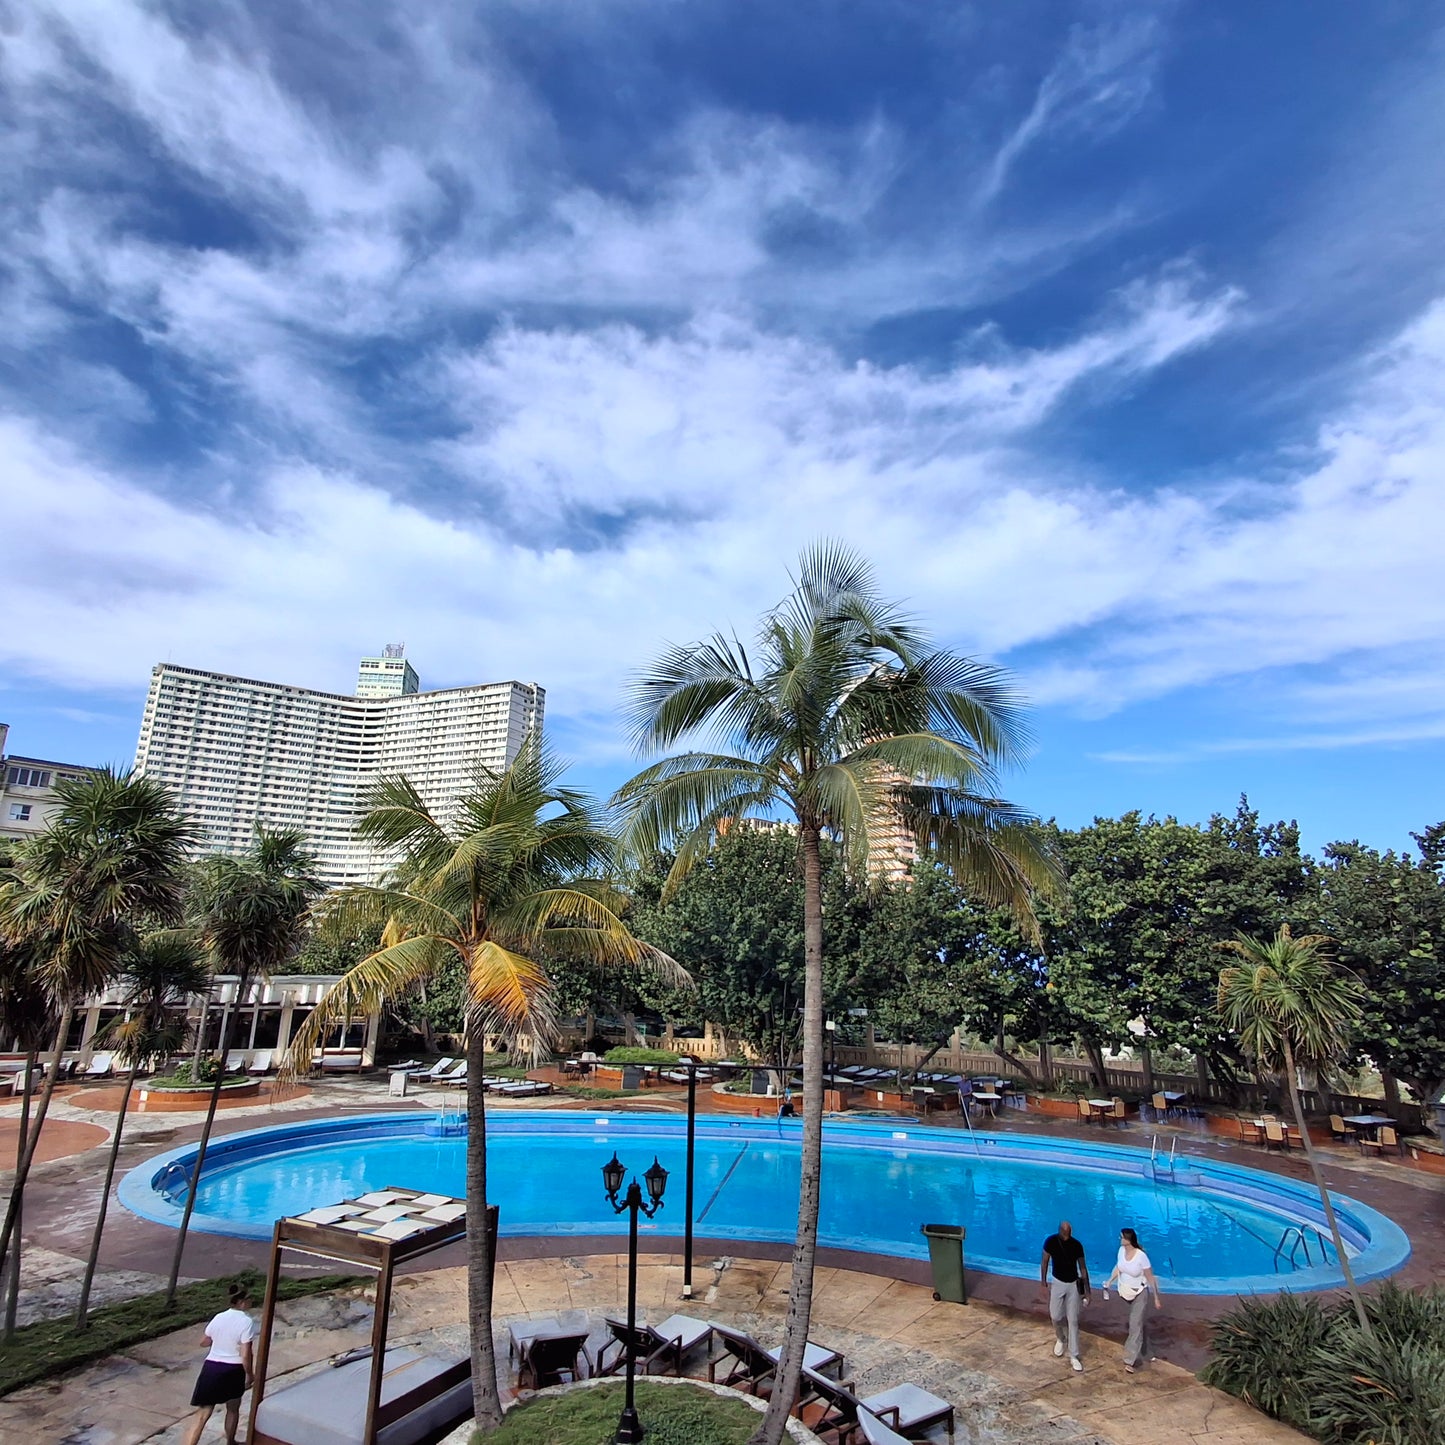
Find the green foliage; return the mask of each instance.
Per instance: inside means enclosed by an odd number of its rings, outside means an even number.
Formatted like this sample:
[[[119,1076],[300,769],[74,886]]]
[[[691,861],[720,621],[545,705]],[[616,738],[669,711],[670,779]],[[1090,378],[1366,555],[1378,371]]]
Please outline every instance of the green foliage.
[[[290,971],[300,974],[342,974],[380,946],[382,930],[379,923],[363,922],[350,931],[310,929],[290,965]]]
[[[1335,940],[1339,959],[1366,984],[1363,1016],[1356,1035],[1357,1047],[1381,1069],[1405,1081],[1426,1105],[1445,1092],[1445,822],[1414,835],[1422,854],[1417,862],[1408,854],[1380,853],[1356,843],[1336,843],[1325,849],[1325,864],[1320,871],[1321,924]]]
[[[174,1308],[166,1308],[164,1290],[92,1310],[86,1330],[77,1334],[71,1317],[42,1321],[19,1328],[11,1344],[0,1346],[0,1396],[206,1319],[227,1307],[229,1285],[242,1282],[251,1290],[253,1303],[260,1304],[265,1285],[264,1275],[251,1269],[239,1273],[191,1283],[179,1288]],[[278,1298],[291,1299],[335,1291],[363,1283],[362,1279],[341,1275],[327,1275],[310,1278],[281,1278]]]
[[[171,1083],[177,1085],[200,1084],[212,1084],[223,1073],[223,1060],[217,1057],[202,1058],[199,1062],[188,1060],[180,1062],[169,1076],[153,1081],[157,1084]]]
[[[620,1046],[609,1049],[602,1059],[606,1064],[629,1065],[638,1065],[652,1067],[663,1067],[675,1064],[679,1058],[676,1053],[663,1050],[634,1046]]]
[[[798,1047],[804,971],[803,884],[797,861],[797,839],[791,832],[736,829],[725,835],[699,864],[680,881],[665,903],[660,896],[665,861],[638,881],[632,916],[638,934],[670,955],[692,974],[692,991],[643,987],[648,1003],[675,1023],[713,1022],[772,1062],[791,1063]],[[833,1007],[852,992],[859,922],[867,908],[866,895],[849,882],[833,849],[824,847],[823,892],[830,939],[825,964],[825,993]]]
[[[759,1414],[741,1401],[719,1397],[700,1389],[639,1380],[636,1386],[636,1405],[650,1445],[744,1445],[760,1422]],[[474,1445],[600,1445],[611,1445],[623,1403],[623,1387],[619,1382],[522,1403],[507,1414],[499,1431],[487,1435],[477,1432],[472,1437]]]
[[[1348,1304],[1325,1305],[1317,1298],[1282,1294],[1272,1299],[1247,1301],[1214,1324],[1210,1360],[1201,1374],[1204,1381],[1238,1396],[1258,1408],[1331,1445],[1440,1445],[1440,1422],[1445,1419],[1445,1286],[1410,1292],[1389,1281],[1365,1303],[1375,1336],[1362,1333]]]

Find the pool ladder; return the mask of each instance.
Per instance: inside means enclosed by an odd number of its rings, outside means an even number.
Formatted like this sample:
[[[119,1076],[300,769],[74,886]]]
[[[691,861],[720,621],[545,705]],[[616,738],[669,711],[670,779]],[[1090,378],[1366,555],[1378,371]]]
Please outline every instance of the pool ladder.
[[[1273,1266],[1277,1272],[1282,1258],[1294,1269],[1300,1268],[1298,1256],[1303,1251],[1305,1266],[1312,1266],[1315,1262],[1311,1255],[1309,1242],[1305,1226],[1289,1226],[1283,1232],[1274,1252]],[[1319,1264],[1328,1263],[1327,1246],[1317,1226],[1312,1228],[1319,1254]]]
[[[1152,1174],[1157,1180],[1162,1166],[1167,1164],[1168,1176],[1172,1180],[1175,1174],[1176,1151],[1178,1140],[1177,1135],[1171,1138],[1167,1159],[1159,1154],[1159,1137],[1156,1132],[1152,1137],[1151,1143],[1150,1166]]]

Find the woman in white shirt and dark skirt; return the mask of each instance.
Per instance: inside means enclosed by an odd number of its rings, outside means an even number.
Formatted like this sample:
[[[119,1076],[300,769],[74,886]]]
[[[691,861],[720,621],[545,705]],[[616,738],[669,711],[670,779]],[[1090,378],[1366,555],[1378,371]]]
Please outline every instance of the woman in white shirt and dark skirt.
[[[1132,1228],[1123,1228],[1116,1265],[1104,1286],[1105,1291],[1117,1281],[1119,1295],[1129,1306],[1129,1331],[1124,1350],[1124,1364],[1127,1373],[1134,1373],[1140,1361],[1153,1359],[1148,1346],[1148,1306],[1151,1295],[1155,1310],[1162,1308],[1159,1286],[1149,1258],[1139,1245],[1137,1234]]]
[[[229,1287],[229,1307],[211,1319],[202,1338],[209,1349],[196,1383],[191,1402],[196,1409],[183,1445],[197,1445],[215,1407],[225,1406],[224,1435],[226,1445],[235,1445],[239,1421],[241,1397],[253,1380],[252,1342],[256,1332],[254,1322],[245,1311],[251,1302],[245,1286],[234,1284]]]

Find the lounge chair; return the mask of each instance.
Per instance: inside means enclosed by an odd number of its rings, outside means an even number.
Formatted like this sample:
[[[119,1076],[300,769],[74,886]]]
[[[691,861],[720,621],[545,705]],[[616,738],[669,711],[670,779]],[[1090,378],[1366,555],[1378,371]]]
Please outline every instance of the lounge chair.
[[[245,1072],[247,1067],[246,1060],[246,1050],[230,1050],[225,1057],[224,1072],[231,1074]]]
[[[259,1050],[254,1054],[247,1071],[251,1075],[260,1076],[269,1073],[272,1065],[273,1051],[267,1050]]]
[[[857,1414],[857,1428],[867,1445],[910,1445],[906,1437],[900,1434],[866,1408],[860,1405]]]
[[[84,1077],[88,1078],[97,1079],[108,1077],[112,1071],[113,1055],[107,1052],[93,1054],[89,1065],[84,1072]]]
[[[457,1068],[465,1061],[450,1057],[446,1057],[439,1060],[431,1069],[420,1074],[419,1078],[432,1082],[436,1082]]]
[[[836,1431],[841,1440],[864,1427],[863,1415],[870,1414],[896,1436],[907,1438],[923,1434],[939,1423],[945,1423],[951,1440],[954,1429],[955,1407],[947,1401],[907,1382],[863,1399],[854,1394],[850,1382],[833,1380],[805,1367],[800,1395],[800,1407],[814,1401],[823,1404],[823,1413],[810,1424],[814,1432]],[[865,1438],[891,1444],[888,1435],[870,1436],[864,1430]]]
[[[583,1378],[588,1357],[585,1349],[587,1331],[537,1335],[522,1347],[518,1373],[518,1387],[538,1390],[551,1385],[574,1382]]]
[[[468,1061],[463,1060],[459,1068],[435,1079],[434,1083],[441,1087],[465,1086],[468,1079]]]
[[[708,1381],[726,1386],[743,1388],[756,1395],[765,1384],[770,1386],[775,1377],[781,1350],[767,1350],[748,1333],[712,1322],[713,1343],[718,1347],[716,1353],[711,1353],[708,1362]],[[822,1378],[821,1371],[834,1363],[841,1369],[842,1355],[838,1352],[810,1342],[805,1347],[804,1368]],[[718,1369],[728,1360],[732,1361],[725,1378],[718,1380]]]
[[[710,1323],[681,1315],[674,1315],[657,1327],[639,1323],[633,1334],[637,1365],[644,1374],[651,1372],[654,1365],[660,1362],[663,1368],[681,1377],[685,1357],[695,1348],[712,1337],[713,1327]],[[594,1372],[598,1376],[617,1374],[626,1367],[629,1332],[625,1322],[605,1316],[605,1323],[612,1337],[599,1351]],[[607,1352],[615,1347],[616,1353],[612,1360],[607,1360]]]

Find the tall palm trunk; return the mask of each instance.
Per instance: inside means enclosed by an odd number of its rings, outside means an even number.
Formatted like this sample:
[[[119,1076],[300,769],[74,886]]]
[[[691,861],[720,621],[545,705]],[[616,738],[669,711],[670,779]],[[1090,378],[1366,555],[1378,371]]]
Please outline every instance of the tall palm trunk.
[[[485,1114],[485,1031],[481,1019],[475,1019],[468,1031],[466,1051],[468,1112],[466,1158],[467,1279],[473,1407],[476,1426],[486,1434],[500,1427],[502,1413],[498,1388],[493,1327],[493,1282],[496,1246],[487,1199],[486,1121]]]
[[[823,928],[820,829],[805,822],[800,828],[804,881],[805,978],[803,1032],[803,1108],[799,1204],[784,1341],[775,1383],[763,1421],[748,1445],[779,1445],[799,1386],[811,1314],[821,1186],[821,1145],[823,1102]]]
[[[1374,1339],[1374,1332],[1367,1315],[1348,1259],[1328,1188],[1324,1180],[1308,1129],[1298,1089],[1293,1051],[1287,1036],[1284,1043],[1286,1086],[1295,1120],[1316,1187],[1319,1192],[1337,1256],[1360,1327],[1367,1338]]]
[[[3,1338],[6,1344],[13,1339],[16,1326],[21,1265],[23,1221],[23,1199],[17,1212],[6,1292]],[[21,1114],[17,1144],[17,1172],[23,1155],[30,1128],[30,1112],[33,1095],[34,1072],[37,1065],[38,1050],[32,1047],[26,1052]]]
[[[165,1305],[168,1309],[174,1306],[184,1251],[199,1184],[225,1078],[225,1068],[232,1011],[223,1009],[219,1037],[219,1067],[209,1099],[207,1112],[199,1142],[196,1159],[187,1190],[186,1202],[174,1250],[167,1286]],[[249,979],[242,977],[238,983],[237,998],[241,998],[249,987]]]
[[[76,1332],[82,1331],[88,1326],[88,1306],[99,1256],[105,1222],[108,1210],[109,1198],[129,1102],[140,1067],[138,1058],[132,1065],[126,1078],[108,1158],[97,1218],[85,1269],[75,1319]]]
[[[34,1122],[25,1139],[17,1165],[17,1170],[3,1226],[0,1230],[0,1276],[3,1276],[12,1239],[17,1229],[22,1207],[24,1191],[33,1162],[41,1132],[57,1082],[70,1022],[70,1007],[61,1009],[61,1018],[48,1064],[47,1074]]]

